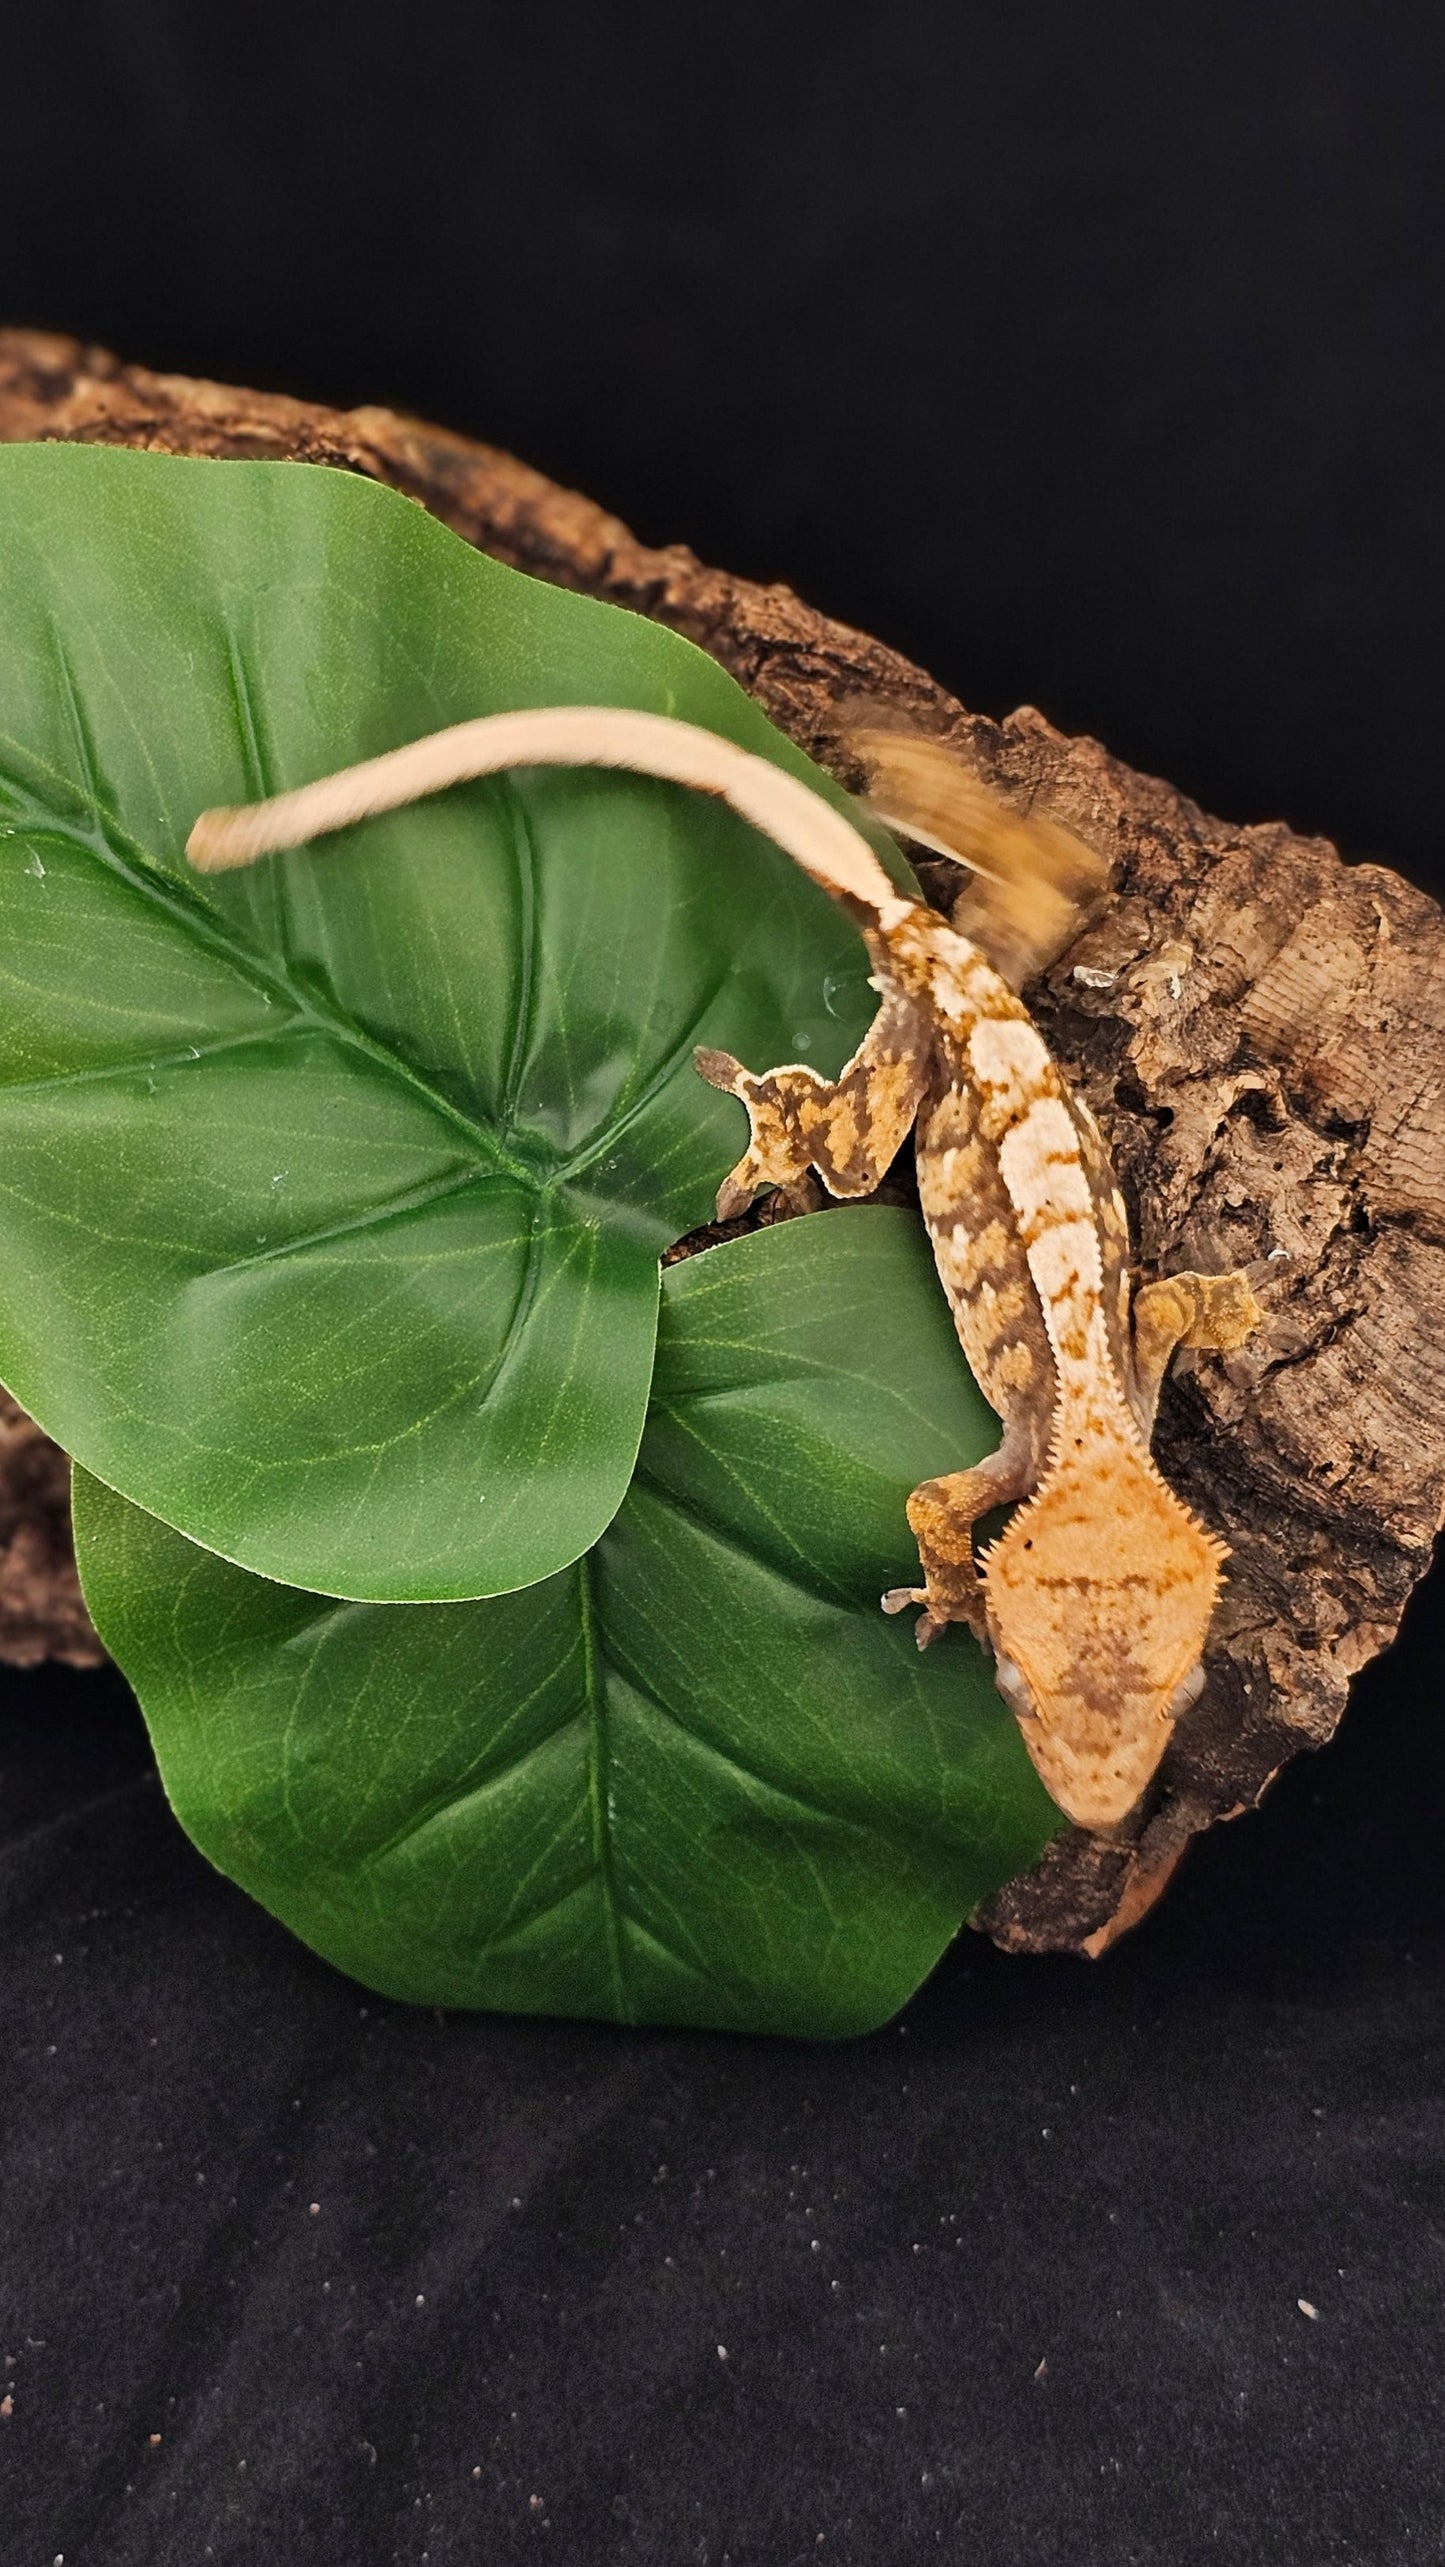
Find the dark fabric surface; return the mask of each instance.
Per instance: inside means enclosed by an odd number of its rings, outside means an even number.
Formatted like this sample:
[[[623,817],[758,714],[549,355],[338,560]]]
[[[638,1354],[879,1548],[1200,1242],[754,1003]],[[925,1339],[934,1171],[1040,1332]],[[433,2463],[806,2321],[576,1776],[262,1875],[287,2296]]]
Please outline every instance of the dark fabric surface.
[[[668,2567],[892,2567],[922,2555],[1016,2567],[1085,2562],[1412,2562],[1445,2556],[1439,2317],[1445,2266],[1445,1902],[1441,1893],[1440,1619],[1427,1601],[1398,1652],[1364,1680],[1341,1742],[1285,1778],[1264,1810],[1201,1846],[1161,1914],[1105,1963],[1015,1961],[966,1935],[899,2026],[837,2049],[411,2013],[358,1993],[211,1874],[170,1822],[118,1681],[12,1679],[0,1731],[5,2058],[0,2335],[13,2411],[0,2429],[4,2567],[185,2567],[305,2559],[311,2567],[636,2560]]]
[[[1103,1965],[1011,1962],[966,1936],[900,2027],[842,2050],[406,2014],[349,1988],[206,1870],[168,1819],[125,1691],[111,1678],[1,1681],[0,2567],[358,2567],[652,2561],[659,2567],[891,2567],[934,2555],[993,2567],[1408,2566],[1445,2557],[1440,2304],[1445,2285],[1441,1601],[1431,1597],[1397,1655],[1367,1676],[1341,1742],[1196,1853],[1160,1915]],[[91,0],[6,14],[0,308],[9,319],[95,334],[138,360],[346,400],[394,399],[511,446],[665,538],[804,593],[914,653],[985,710],[1026,697],[1233,815],[1283,814],[1440,885],[1442,61],[1435,9],[1322,0],[1170,7],[829,5],[456,7],[187,9],[180,0]]]

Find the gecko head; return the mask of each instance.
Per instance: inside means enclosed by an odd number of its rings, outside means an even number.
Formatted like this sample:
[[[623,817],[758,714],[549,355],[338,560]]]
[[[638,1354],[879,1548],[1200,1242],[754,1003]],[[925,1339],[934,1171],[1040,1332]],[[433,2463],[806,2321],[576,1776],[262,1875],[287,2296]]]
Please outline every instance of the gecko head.
[[[987,1618],[999,1689],[1019,1717],[1022,1736],[1046,1790],[1070,1819],[1091,1831],[1115,1827],[1133,1810],[1164,1754],[1175,1719],[1197,1699],[1203,1683],[1202,1652],[1222,1579],[1223,1548],[1172,1493],[1139,1445],[1120,1435],[1091,1440],[1052,1466],[1035,1497],[1019,1509],[983,1564]]]

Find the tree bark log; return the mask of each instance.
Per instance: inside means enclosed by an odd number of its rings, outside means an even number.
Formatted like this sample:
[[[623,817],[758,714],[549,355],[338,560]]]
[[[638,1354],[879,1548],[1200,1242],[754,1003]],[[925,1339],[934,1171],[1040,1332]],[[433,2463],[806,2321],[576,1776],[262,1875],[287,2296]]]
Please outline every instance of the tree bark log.
[[[346,412],[126,367],[103,351],[35,333],[0,332],[0,439],[81,439],[195,454],[303,459],[364,473],[409,493],[478,547],[534,575],[626,605],[679,629],[716,656],[795,740],[853,784],[840,740],[857,711],[949,741],[1011,802],[1047,809],[1112,861],[1113,902],[1029,996],[1043,1031],[1112,1143],[1143,1270],[1221,1269],[1287,1250],[1265,1333],[1236,1357],[1181,1360],[1165,1395],[1156,1446],[1165,1472],[1234,1553],[1201,1703],[1181,1723],[1147,1808],[1114,1840],[1070,1831],[976,1920],[1009,1949],[1099,1951],[1148,1909],[1196,1831],[1254,1805],[1285,1759],[1330,1737],[1354,1673],[1393,1637],[1409,1590],[1424,1571],[1445,1500],[1445,917],[1425,896],[1379,865],[1346,866],[1326,842],[1212,820],[1164,783],[1129,772],[1091,739],[1066,739],[1027,706],[998,726],[970,713],[888,647],[812,611],[791,593],[704,568],[686,548],[647,549],[616,519],[502,453],[379,408]],[[63,1461],[12,1405],[0,1403],[0,1657],[96,1659],[65,1536]]]

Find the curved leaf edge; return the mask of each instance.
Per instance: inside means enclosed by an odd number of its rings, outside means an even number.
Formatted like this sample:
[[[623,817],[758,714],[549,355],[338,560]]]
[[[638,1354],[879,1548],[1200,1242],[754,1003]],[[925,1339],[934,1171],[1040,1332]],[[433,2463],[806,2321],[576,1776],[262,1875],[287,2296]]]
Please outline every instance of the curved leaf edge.
[[[244,1504],[199,1509],[196,1499],[169,1505],[160,1478],[115,1468],[115,1458],[82,1431],[20,1346],[12,1344],[7,1365],[17,1397],[58,1440],[78,1451],[98,1477],[222,1557],[284,1584],[287,1570],[271,1545],[250,1536]],[[560,592],[479,554],[459,536],[383,485],[315,464],[226,461],[228,484],[289,491],[323,477],[345,494],[343,514],[361,526],[369,512],[404,533],[407,544],[434,560],[438,585],[483,576],[499,595],[510,589],[520,601],[543,593],[551,604]],[[717,725],[805,780],[829,802],[852,813],[898,879],[912,879],[891,840],[852,805],[850,796],[771,725],[736,682],[690,640],[605,601],[568,595],[565,612],[615,634],[620,616],[646,636],[648,654],[703,675]],[[546,1576],[583,1554],[621,1503],[646,1420],[646,1376],[639,1380],[625,1438],[586,1521],[540,1551],[526,1573],[384,1580],[332,1571],[315,1589],[377,1602],[442,1601],[504,1592]],[[214,459],[136,454],[127,450],[47,444],[6,449],[0,457],[0,484],[80,485],[86,495],[128,482],[139,490],[163,478],[215,476]],[[230,941],[201,889],[180,870],[174,874],[128,831],[123,831],[127,861],[155,895],[183,906],[191,923]]]
[[[170,1792],[165,1720],[153,1719],[145,1672],[136,1664],[137,1686],[168,1791],[182,1825],[217,1869],[238,1882],[323,1958],[389,1997],[409,2003],[476,2006],[490,2011],[547,2012],[625,2021],[657,2021],[812,2038],[854,2038],[886,2023],[928,1974],[980,1899],[1034,1861],[1059,1823],[1018,1749],[1022,1800],[1000,1841],[993,1876],[963,1889],[924,1952],[915,1952],[907,1985],[895,1982],[884,1995],[858,1990],[859,2003],[845,1987],[824,2002],[830,2020],[821,2020],[817,1989],[800,2009],[741,1982],[730,1992],[715,1980],[688,1991],[671,1990],[665,2003],[632,2010],[616,1989],[595,1991],[589,2002],[538,2003],[524,1969],[521,1993],[508,1997],[504,1970],[479,1992],[462,1995],[427,1978],[428,1962],[408,1952],[399,1967],[378,1967],[375,1947],[357,1951],[344,1916],[307,1916],[318,1902],[325,1912],[324,1864],[319,1866],[299,1915],[294,1896],[269,1897],[236,1858],[235,1827],[215,1826]],[[130,1530],[145,1548],[146,1513],[76,1473],[77,1546],[85,1587],[98,1627],[123,1668],[131,1652],[115,1574]],[[725,1243],[669,1271],[694,1293],[726,1278],[726,1270],[741,1263],[796,1262],[811,1221]],[[826,1222],[836,1259],[850,1231],[904,1237],[912,1227],[906,1214],[871,1206],[833,1215]],[[185,1552],[205,1558],[197,1546],[161,1527],[183,1574]],[[986,1697],[995,1723],[1001,1710],[990,1682]],[[898,1858],[907,1868],[910,1847],[899,1839]],[[1000,1723],[1008,1740],[1017,1738],[1011,1720]],[[278,1584],[276,1602],[281,1610],[287,1591]],[[351,1892],[343,1882],[343,1908]],[[291,1590],[297,1602],[309,1593]]]

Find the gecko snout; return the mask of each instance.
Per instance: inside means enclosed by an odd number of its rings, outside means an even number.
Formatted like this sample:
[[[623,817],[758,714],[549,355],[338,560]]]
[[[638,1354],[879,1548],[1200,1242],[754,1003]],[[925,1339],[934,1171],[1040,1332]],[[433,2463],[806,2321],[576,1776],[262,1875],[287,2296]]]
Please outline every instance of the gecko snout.
[[[1026,1749],[1052,1799],[1080,1826],[1097,1831],[1115,1826],[1135,1807],[1163,1758],[1177,1720],[1203,1689],[1202,1652],[1221,1582],[1221,1548],[1160,1479],[1141,1446],[1122,1438],[1055,1467],[1035,1497],[1017,1512],[984,1561],[986,1617],[999,1691],[1017,1716]]]

